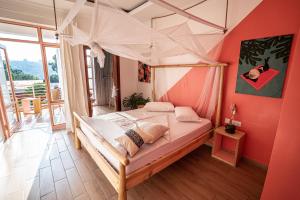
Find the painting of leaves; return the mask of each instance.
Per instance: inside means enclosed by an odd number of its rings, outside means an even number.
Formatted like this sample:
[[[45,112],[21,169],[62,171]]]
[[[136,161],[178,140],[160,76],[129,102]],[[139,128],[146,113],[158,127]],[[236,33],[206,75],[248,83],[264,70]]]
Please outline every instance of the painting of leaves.
[[[240,50],[239,67],[237,77],[236,92],[238,93],[272,97],[279,98],[282,96],[282,90],[287,67],[292,43],[293,35],[283,35],[279,36],[248,40],[242,41]]]

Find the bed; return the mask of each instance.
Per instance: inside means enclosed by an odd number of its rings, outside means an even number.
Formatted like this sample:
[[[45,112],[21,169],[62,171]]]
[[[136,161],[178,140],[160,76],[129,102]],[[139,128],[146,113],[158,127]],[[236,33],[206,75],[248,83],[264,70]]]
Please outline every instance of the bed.
[[[179,149],[183,146],[190,143],[194,139],[200,136],[210,130],[212,126],[210,120],[206,119],[201,119],[201,122],[180,122],[176,121],[174,112],[169,112],[165,113],[159,112],[148,112],[143,109],[139,109],[130,111],[117,113],[112,113],[92,118],[84,117],[83,118],[89,125],[97,131],[97,135],[90,131],[87,126],[83,125],[81,128],[85,135],[98,152],[102,154],[112,167],[117,171],[119,171],[118,166],[118,160],[111,155],[101,144],[102,137],[118,150],[122,154],[126,157],[126,152],[118,144],[114,139],[120,136],[125,131],[130,128],[134,121],[142,121],[158,123],[168,126],[170,129],[165,135],[153,144],[144,144],[138,153],[133,157],[128,157],[129,163],[126,167],[126,175],[130,175],[135,171],[145,166],[161,157]],[[108,129],[102,129],[101,123],[108,124],[105,120],[114,121],[114,124],[109,124],[110,132],[113,125],[118,124],[118,126],[114,127],[115,133],[107,132]],[[146,119],[142,119],[147,115]]]
[[[74,112],[76,123],[76,147],[79,148],[83,145],[99,167],[118,192],[124,187],[124,192],[128,189],[142,182],[195,149],[208,140],[213,129],[210,120],[201,118],[201,122],[180,122],[176,121],[174,112],[167,112],[163,113],[157,112],[148,112],[143,109],[132,110],[132,111],[112,113],[92,118],[86,117],[81,117]],[[127,153],[118,146],[114,139],[118,137],[124,131],[132,125],[136,121],[158,122],[167,125],[170,129],[164,136],[154,143],[150,145],[144,145],[138,153],[133,158],[126,155]]]
[[[211,137],[215,127],[218,127],[220,123],[220,116],[222,89],[218,92],[218,99],[215,117],[214,127],[208,119],[202,119],[201,122],[177,122],[173,112],[166,113],[154,112],[148,112],[143,109],[139,109],[125,112],[118,112],[92,118],[81,116],[74,112],[75,145],[78,150],[83,145],[87,151],[114,188],[118,193],[118,199],[123,200],[127,199],[126,189],[127,190],[141,183],[186,155],[208,141]],[[144,145],[138,153],[132,158],[128,156],[126,152],[119,148],[114,139],[119,136],[120,131],[128,128],[134,123],[142,120],[154,122],[165,123],[170,129],[165,135],[153,144],[149,145]],[[223,69],[224,65],[220,65],[221,69],[220,80],[220,88],[222,88],[223,78]],[[152,75],[155,76],[155,70]]]

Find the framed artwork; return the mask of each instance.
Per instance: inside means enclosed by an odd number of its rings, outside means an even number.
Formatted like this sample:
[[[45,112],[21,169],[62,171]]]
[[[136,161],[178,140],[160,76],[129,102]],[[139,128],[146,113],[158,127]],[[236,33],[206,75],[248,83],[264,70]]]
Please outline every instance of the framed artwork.
[[[148,65],[141,62],[138,62],[138,78],[139,82],[143,82],[150,83],[151,81],[151,67]]]
[[[291,47],[292,43],[293,35],[284,35],[280,36],[249,40],[246,40],[241,42],[240,54],[238,71],[237,78],[236,89],[236,93],[248,94],[260,96],[264,96],[276,98],[281,98],[283,86],[286,74],[290,52]]]

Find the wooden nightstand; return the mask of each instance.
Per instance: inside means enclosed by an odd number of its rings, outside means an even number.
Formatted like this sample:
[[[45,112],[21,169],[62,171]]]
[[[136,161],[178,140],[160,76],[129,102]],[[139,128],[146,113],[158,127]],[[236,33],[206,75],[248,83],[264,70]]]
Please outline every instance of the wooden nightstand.
[[[245,133],[241,131],[236,130],[234,134],[230,134],[225,132],[225,127],[223,126],[215,129],[214,134],[214,139],[212,151],[212,157],[213,157],[224,162],[233,166],[236,167],[237,164],[242,152],[243,145],[245,138]],[[222,148],[222,143],[223,137],[224,137],[235,140],[236,144],[235,143],[235,148],[233,152],[226,150]]]

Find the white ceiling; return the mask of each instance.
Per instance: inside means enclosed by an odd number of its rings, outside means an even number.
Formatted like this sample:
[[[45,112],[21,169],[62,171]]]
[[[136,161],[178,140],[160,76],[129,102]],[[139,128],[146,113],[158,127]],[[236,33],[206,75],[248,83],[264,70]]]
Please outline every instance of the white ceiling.
[[[110,3],[115,6],[120,8],[127,12],[131,11],[134,13],[133,16],[142,21],[147,21],[154,17],[157,17],[165,15],[172,14],[169,10],[165,9],[146,0],[99,0],[105,3]],[[185,9],[189,7],[202,2],[208,1],[210,0],[164,0],[179,8]],[[55,0],[57,10],[67,12],[71,8],[75,1],[76,0]],[[33,4],[38,6],[42,6],[49,7],[49,9],[53,9],[53,0],[22,0],[23,3]],[[91,12],[91,5],[93,4],[89,4],[81,11],[81,15],[89,15]],[[141,9],[137,7],[144,7]],[[21,0],[16,0],[19,1]]]
[[[11,19],[39,24],[54,26],[53,0],[0,0],[0,18]],[[224,21],[226,9],[226,0],[164,0],[171,4],[182,9],[186,9],[191,7],[196,4],[197,6],[188,10],[187,11],[201,18],[222,26],[224,25]],[[124,10],[139,20],[148,24],[152,18],[173,14],[172,12],[149,1],[145,0],[98,0],[104,3],[109,3]],[[73,7],[75,0],[55,0],[57,10],[59,17],[64,15]],[[80,19],[88,24],[90,19],[93,8],[93,3],[87,3],[84,8],[80,10],[79,17]],[[229,7],[233,8],[240,5],[241,9],[246,3],[240,3],[244,0],[230,0]],[[168,17],[170,20],[166,20],[166,28],[171,19],[174,21],[178,22],[178,15],[173,15],[172,17]],[[256,0],[252,0],[250,4],[254,4]],[[202,27],[199,23],[194,27]],[[183,21],[187,18],[181,17]],[[235,12],[239,11],[239,7]]]

